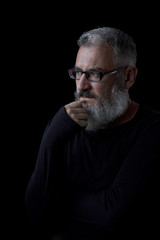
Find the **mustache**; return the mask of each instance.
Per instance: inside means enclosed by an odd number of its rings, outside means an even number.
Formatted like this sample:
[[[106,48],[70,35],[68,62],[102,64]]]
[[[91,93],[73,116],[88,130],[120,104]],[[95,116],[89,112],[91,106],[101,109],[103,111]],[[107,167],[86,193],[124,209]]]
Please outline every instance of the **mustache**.
[[[96,94],[92,93],[91,93],[88,91],[78,91],[80,92],[75,92],[74,95],[77,101],[80,97],[85,97],[99,99],[99,98]]]

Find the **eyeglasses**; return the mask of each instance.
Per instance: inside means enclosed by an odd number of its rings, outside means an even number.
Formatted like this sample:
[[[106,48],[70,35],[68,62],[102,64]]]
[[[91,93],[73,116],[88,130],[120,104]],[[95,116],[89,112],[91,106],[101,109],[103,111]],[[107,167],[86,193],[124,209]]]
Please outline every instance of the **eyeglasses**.
[[[90,81],[96,82],[101,81],[104,76],[106,75],[110,75],[115,73],[121,70],[127,68],[125,67],[119,67],[119,68],[111,70],[112,71],[99,72],[101,71],[92,70],[84,71],[74,68],[69,69],[68,71],[70,78],[77,80],[81,80],[80,79],[83,73],[84,74],[85,74],[87,79]]]

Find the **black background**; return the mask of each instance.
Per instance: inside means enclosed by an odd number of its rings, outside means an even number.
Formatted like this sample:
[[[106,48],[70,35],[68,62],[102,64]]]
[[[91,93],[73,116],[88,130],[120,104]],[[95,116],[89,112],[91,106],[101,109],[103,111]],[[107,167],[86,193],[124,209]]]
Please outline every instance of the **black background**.
[[[24,205],[24,196],[26,187],[34,167],[36,160],[39,146],[44,129],[48,121],[57,111],[61,106],[72,101],[75,88],[74,82],[68,76],[67,69],[73,66],[78,48],[76,42],[82,32],[98,27],[107,26],[119,28],[132,36],[137,45],[138,59],[137,63],[138,71],[138,75],[135,83],[130,92],[132,99],[140,103],[144,103],[160,111],[159,90],[159,54],[160,50],[159,43],[160,38],[159,31],[159,16],[157,12],[158,6],[152,5],[137,5],[137,3],[129,2],[127,4],[117,3],[110,4],[102,2],[96,3],[94,7],[89,1],[87,6],[85,2],[59,3],[53,4],[43,3],[31,4],[27,3],[11,4],[3,7],[2,25],[3,29],[2,39],[4,43],[2,46],[4,53],[2,64],[4,73],[2,77],[1,93],[2,93],[5,112],[2,117],[5,122],[2,126],[5,146],[2,161],[5,165],[2,169],[2,187],[4,188],[2,210],[4,213],[3,222],[6,236],[11,235],[24,240],[27,235],[28,225]]]

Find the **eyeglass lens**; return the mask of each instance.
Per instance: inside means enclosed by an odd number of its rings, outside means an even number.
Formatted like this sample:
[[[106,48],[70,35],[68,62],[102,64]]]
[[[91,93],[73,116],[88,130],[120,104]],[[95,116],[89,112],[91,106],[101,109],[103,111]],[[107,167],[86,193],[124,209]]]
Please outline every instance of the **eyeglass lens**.
[[[76,70],[72,70],[72,73],[75,79],[78,80],[80,79],[83,73],[85,73],[86,76],[88,80],[95,81],[99,81],[100,79],[100,73],[95,71],[90,71],[84,72]]]

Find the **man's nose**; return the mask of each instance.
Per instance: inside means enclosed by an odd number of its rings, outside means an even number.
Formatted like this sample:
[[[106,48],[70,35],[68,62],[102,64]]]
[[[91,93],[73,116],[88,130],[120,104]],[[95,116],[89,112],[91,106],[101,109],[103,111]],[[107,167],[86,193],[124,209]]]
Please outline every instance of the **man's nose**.
[[[76,80],[77,91],[88,90],[92,87],[91,86],[90,82],[87,78],[85,74],[83,73],[79,80]]]

